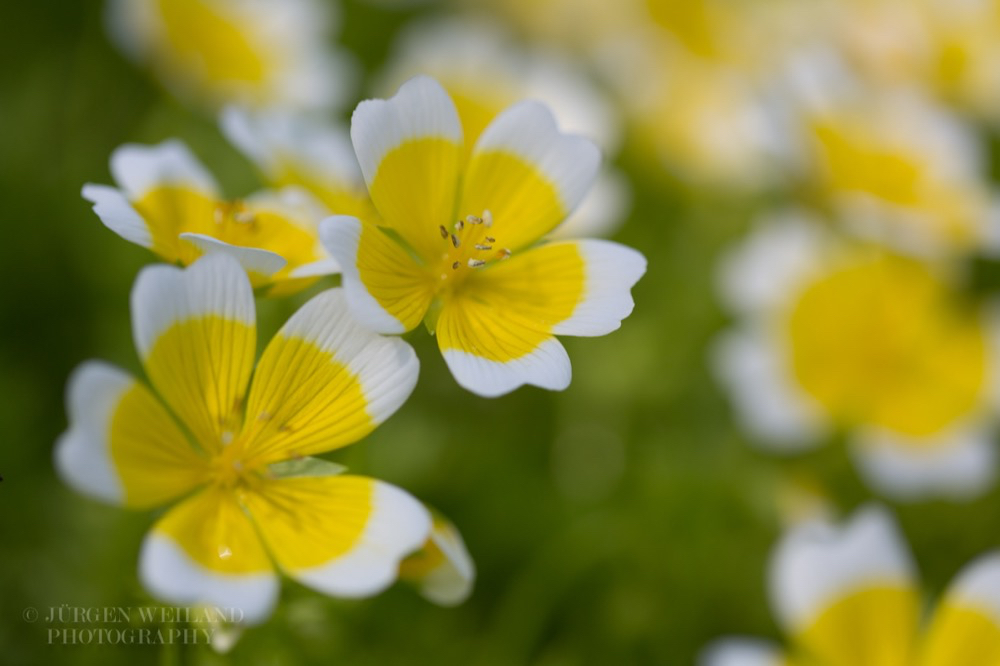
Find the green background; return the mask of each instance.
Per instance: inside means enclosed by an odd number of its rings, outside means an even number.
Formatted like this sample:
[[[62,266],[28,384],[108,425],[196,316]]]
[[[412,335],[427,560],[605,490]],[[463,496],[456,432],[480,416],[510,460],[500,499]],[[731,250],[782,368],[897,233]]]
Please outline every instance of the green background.
[[[99,2],[38,1],[0,3],[0,269],[4,285],[0,350],[0,663],[7,664],[287,664],[689,664],[707,642],[730,633],[780,638],[767,604],[765,572],[768,552],[782,528],[776,500],[789,473],[815,481],[845,512],[869,499],[839,443],[790,460],[775,459],[752,451],[708,370],[707,348],[727,322],[714,294],[714,265],[720,251],[739,237],[765,201],[688,189],[641,164],[633,138],[619,161],[636,191],[633,211],[616,239],[644,252],[650,270],[633,292],[637,309],[618,332],[599,339],[565,339],[573,363],[574,383],[561,394],[526,387],[498,400],[481,399],[460,389],[449,376],[432,340],[422,329],[408,336],[423,362],[419,384],[410,402],[367,440],[329,456],[356,471],[398,484],[450,516],[462,533],[479,571],[473,597],[455,609],[436,608],[403,583],[370,600],[331,600],[285,579],[280,606],[268,624],[248,631],[232,652],[223,656],[204,646],[50,646],[51,622],[24,620],[25,609],[153,605],[136,578],[137,547],[155,515],[107,507],[75,494],[55,478],[52,445],[66,425],[63,401],[65,378],[85,358],[103,358],[141,375],[131,339],[127,301],[134,276],[153,256],[105,229],[78,193],[85,182],[111,183],[107,162],[113,148],[130,141],[151,143],[175,136],[187,142],[235,197],[260,187],[249,164],[221,137],[212,117],[186,108],[120,55],[105,39]],[[1000,496],[995,492],[972,504],[923,503],[896,508],[931,595],[938,592],[967,560],[998,543]],[[356,54],[368,75],[377,71],[399,27],[415,16],[441,12],[437,7],[392,12],[345,2],[341,42]],[[266,339],[308,294],[283,302],[259,302],[261,340]]]

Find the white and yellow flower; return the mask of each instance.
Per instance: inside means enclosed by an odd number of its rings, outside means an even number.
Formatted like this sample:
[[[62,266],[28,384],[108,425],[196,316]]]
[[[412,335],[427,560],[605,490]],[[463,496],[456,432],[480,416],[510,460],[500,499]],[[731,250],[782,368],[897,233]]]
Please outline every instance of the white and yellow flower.
[[[470,153],[478,138],[494,118],[511,105],[522,99],[538,100],[550,108],[563,131],[588,137],[596,142],[606,156],[616,156],[622,143],[622,119],[606,94],[591,81],[577,63],[553,50],[532,49],[516,42],[494,23],[452,17],[417,23],[408,27],[395,42],[395,48],[382,74],[378,91],[389,93],[414,76],[425,74],[434,78],[445,88],[455,105],[464,133],[466,153]],[[577,209],[553,233],[553,237],[565,238],[609,235],[621,225],[627,212],[631,194],[624,176],[606,163]]]
[[[466,600],[471,592],[475,577],[475,567],[461,536],[453,524],[436,512],[432,512],[433,524],[430,537],[419,551],[409,556],[401,563],[399,575],[401,579],[414,583],[426,599],[443,606],[452,606],[460,604]]]
[[[131,59],[152,69],[165,86],[177,94],[216,108],[232,102],[259,108],[270,107],[317,109],[340,105],[346,97],[352,69],[346,56],[326,45],[335,23],[334,5],[311,0],[110,0],[106,10],[107,25],[112,38]]]
[[[382,227],[343,215],[322,222],[321,239],[342,267],[344,288],[353,311],[364,324],[382,333],[404,333],[425,321],[436,337],[447,364],[460,385],[483,396],[499,396],[527,383],[559,391],[570,383],[569,357],[555,335],[601,336],[615,330],[634,307],[629,291],[645,271],[646,262],[640,253],[612,242],[591,240],[538,243],[577,206],[600,167],[597,146],[583,138],[560,133],[550,112],[538,102],[522,102],[501,113],[483,132],[467,159],[460,119],[448,94],[433,78],[417,77],[404,84],[392,99],[363,101],[353,114],[351,137]]]
[[[337,272],[338,267],[319,241],[317,225],[328,211],[303,190],[288,188],[278,191],[262,191],[244,200],[223,200],[214,179],[182,142],[171,140],[154,146],[127,144],[118,148],[111,156],[111,172],[120,189],[102,185],[86,184],[82,192],[104,224],[124,239],[150,249],[166,261],[188,265],[205,254],[222,253],[235,257],[248,273],[255,287],[268,286],[272,295],[291,292],[309,285],[322,275]]]
[[[827,521],[812,521],[793,528],[782,538],[773,555],[769,572],[771,600],[775,615],[791,644],[790,651],[756,639],[724,639],[709,647],[702,655],[700,666],[953,666],[990,665],[1000,663],[1000,552],[989,553],[968,564],[957,576],[925,622],[921,591],[914,562],[891,516],[879,507],[869,507],[859,510],[843,528]]]
[[[406,342],[369,333],[350,317],[341,289],[323,291],[298,310],[268,344],[254,370],[256,346],[255,308],[251,285],[235,259],[211,255],[184,269],[162,265],[147,267],[139,274],[131,297],[134,340],[153,390],[118,368],[94,360],[79,366],[69,382],[67,397],[69,427],[56,444],[56,469],[69,485],[90,496],[133,509],[147,509],[177,501],[152,527],[141,548],[139,574],[151,594],[170,603],[224,606],[241,609],[248,624],[263,621],[278,597],[277,569],[305,585],[335,596],[366,596],[380,591],[395,580],[400,560],[428,540],[432,520],[424,507],[402,490],[370,478],[338,474],[342,467],[310,457],[360,440],[401,406],[416,384],[419,362]]]
[[[762,226],[721,264],[721,292],[730,309],[741,317],[737,328],[724,334],[715,349],[715,365],[743,423],[760,444],[774,450],[795,451],[819,444],[836,429],[843,429],[864,476],[879,489],[902,499],[931,494],[970,497],[994,483],[996,452],[992,441],[1000,351],[993,313],[959,295],[954,276],[944,265],[926,264],[870,244],[836,239],[827,229],[798,213]]]
[[[877,90],[859,82],[834,53],[816,53],[802,56],[790,69],[792,127],[797,127],[801,155],[792,168],[805,173],[816,195],[836,211],[840,218],[851,222],[852,230],[910,252],[924,255],[973,250],[995,243],[993,200],[986,178],[985,160],[978,137],[957,116],[916,91]]]

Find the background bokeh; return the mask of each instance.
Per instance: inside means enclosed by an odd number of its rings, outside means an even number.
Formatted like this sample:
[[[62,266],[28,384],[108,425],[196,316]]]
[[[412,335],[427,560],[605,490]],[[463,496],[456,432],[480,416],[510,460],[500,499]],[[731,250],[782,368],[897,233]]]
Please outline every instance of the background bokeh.
[[[457,608],[436,608],[402,583],[371,600],[333,600],[284,580],[279,608],[268,623],[245,633],[231,653],[219,655],[207,646],[50,646],[45,622],[25,622],[25,608],[135,606],[154,604],[136,580],[137,547],[155,515],[122,511],[78,496],[57,479],[52,466],[52,445],[66,425],[62,393],[69,371],[86,358],[102,358],[141,374],[129,332],[128,295],[135,275],[153,256],[104,229],[79,193],[84,182],[110,182],[107,157],[121,143],[183,138],[234,197],[261,186],[253,167],[222,137],[214,115],[179,101],[117,51],[106,36],[100,2],[34,1],[0,6],[0,187],[3,221],[0,260],[4,288],[0,342],[0,664],[167,664],[691,664],[706,643],[726,633],[780,636],[768,609],[765,574],[768,552],[787,520],[783,507],[791,483],[819,489],[833,506],[846,511],[871,498],[839,444],[785,459],[751,449],[708,366],[711,339],[729,324],[716,292],[716,261],[765,208],[781,201],[774,191],[699,184],[649,159],[649,139],[639,124],[627,125],[623,150],[613,163],[628,175],[633,208],[613,238],[644,252],[649,271],[633,291],[637,309],[618,332],[601,338],[564,340],[573,362],[574,383],[562,394],[527,388],[491,401],[460,390],[422,328],[408,336],[423,362],[418,388],[405,407],[365,441],[329,456],[354,470],[396,483],[442,511],[459,527],[479,572],[472,598]],[[970,558],[999,544],[1000,494],[995,490],[971,502],[924,501],[895,507],[932,595]],[[360,89],[339,116],[346,121],[355,101],[367,97],[400,32],[416,20],[461,11],[455,4],[423,3],[403,7],[344,0],[337,43],[358,60]],[[259,302],[263,341],[308,295]],[[523,42],[549,39],[514,22],[509,29]],[[996,174],[996,144],[987,128],[981,141]],[[501,22],[512,14],[498,10],[489,20]]]

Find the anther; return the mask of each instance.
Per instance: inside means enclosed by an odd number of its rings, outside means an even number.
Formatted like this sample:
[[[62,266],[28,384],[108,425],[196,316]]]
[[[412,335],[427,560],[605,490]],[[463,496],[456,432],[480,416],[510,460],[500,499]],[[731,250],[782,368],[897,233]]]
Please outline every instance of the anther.
[[[493,245],[476,244],[474,249],[481,250],[491,250]]]
[[[460,241],[456,235],[452,234],[451,236],[451,240],[454,247],[457,248],[460,246]]]
[[[442,238],[447,239],[449,235],[449,234],[446,228],[442,225],[440,226],[439,227],[439,231],[441,235]]]
[[[482,215],[482,219],[486,226],[487,227],[491,227],[493,223],[493,217],[491,212],[489,209],[485,209]]]
[[[460,266],[460,262],[456,261],[452,264],[452,266],[453,270],[457,270]]]
[[[506,248],[502,248],[500,252],[501,256],[500,255],[500,260],[504,260],[508,259],[511,255],[512,253],[510,249]]]
[[[496,239],[490,236],[485,236],[485,240],[490,243],[494,243]]]
[[[474,259],[468,259],[468,266],[472,268],[479,268],[485,265],[486,263],[485,261]]]
[[[457,232],[461,232],[464,228],[464,223],[461,219],[459,220],[458,220],[454,226]]]
[[[476,225],[482,224],[484,222],[482,218],[474,215],[469,215],[464,219],[471,224]]]

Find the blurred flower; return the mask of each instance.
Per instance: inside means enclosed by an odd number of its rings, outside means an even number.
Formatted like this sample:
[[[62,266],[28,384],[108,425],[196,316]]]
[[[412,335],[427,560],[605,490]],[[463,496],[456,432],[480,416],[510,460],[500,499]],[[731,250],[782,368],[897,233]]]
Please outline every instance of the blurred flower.
[[[83,196],[94,204],[94,210],[106,226],[127,240],[152,250],[166,261],[190,264],[203,254],[224,253],[235,257],[249,274],[255,287],[269,285],[271,295],[286,294],[314,283],[318,276],[338,272],[338,266],[319,243],[317,223],[328,212],[303,191],[292,189],[260,192],[244,200],[228,201],[220,199],[219,189],[213,178],[182,143],[172,140],[153,146],[130,144],[119,147],[111,156],[111,172],[121,189],[91,184],[84,185]]]
[[[789,452],[817,444],[835,428],[847,429],[852,450],[865,477],[881,490],[903,499],[938,493],[964,498],[981,492],[993,483],[996,454],[992,440],[998,369],[997,329],[987,310],[961,297],[946,267],[922,263],[875,246],[839,240],[802,215],[791,214],[759,229],[721,264],[721,291],[728,306],[742,317],[738,328],[723,335],[714,351],[716,371],[730,393],[742,421],[763,446]]]
[[[791,166],[798,172],[806,172],[819,196],[834,208],[842,219],[851,221],[853,230],[910,252],[929,254],[980,248],[997,234],[990,231],[993,202],[985,176],[985,162],[976,136],[955,116],[918,93],[872,89],[859,83],[834,54],[819,52],[803,56],[789,68],[790,100],[793,110],[789,125],[800,132],[801,162]]]
[[[996,663],[1000,656],[1000,552],[986,554],[964,567],[939,601],[928,621],[924,623],[919,583],[912,558],[891,516],[879,507],[860,509],[844,527],[819,520],[798,525],[785,534],[772,556],[770,571],[771,599],[776,618],[792,644],[791,655],[764,641],[749,639],[723,639],[702,653],[701,666],[789,666],[799,664],[817,666],[856,666],[860,665],[901,666],[965,666]]]
[[[394,334],[414,329],[423,319],[436,336],[447,365],[461,386],[483,396],[501,395],[527,383],[559,391],[569,385],[571,371],[568,356],[554,335],[603,335],[617,329],[633,307],[629,290],[645,271],[646,261],[638,252],[614,243],[592,240],[536,244],[568,215],[583,196],[599,168],[599,151],[589,140],[560,133],[548,109],[537,102],[522,102],[501,113],[483,132],[466,165],[461,124],[452,101],[440,85],[430,77],[417,77],[404,84],[392,99],[363,101],[354,112],[351,133],[370,195],[381,216],[384,229],[349,216],[325,220],[320,228],[324,243],[341,265],[347,298],[357,317],[374,330]]]
[[[878,86],[901,86],[922,88],[950,105],[969,111],[980,118],[995,122],[1000,120],[1000,5],[992,0],[970,0],[959,2],[948,0],[852,0],[833,3],[837,11],[830,24],[832,36],[859,73]]]
[[[277,110],[253,111],[239,107],[227,107],[221,115],[220,125],[227,138],[247,156],[271,185],[279,187],[295,186],[306,189],[333,213],[353,216],[376,223],[378,217],[369,197],[347,130],[339,125],[327,124],[299,113]]]
[[[445,606],[453,606],[464,602],[470,594],[475,577],[475,568],[472,560],[459,533],[452,523],[438,514],[432,512],[433,524],[430,536],[421,549],[404,559],[400,565],[399,578],[410,581],[417,585],[424,596],[432,602]]]
[[[122,370],[96,360],[80,365],[68,384],[69,429],[56,443],[56,468],[69,485],[98,499],[141,510],[181,499],[158,520],[142,544],[139,575],[153,595],[175,604],[203,604],[240,609],[247,624],[260,622],[269,615],[279,592],[274,566],[295,580],[328,594],[353,597],[374,594],[394,581],[399,560],[425,542],[431,526],[428,512],[404,491],[373,479],[338,474],[343,468],[310,456],[354,443],[391,415],[407,399],[417,380],[418,362],[409,344],[368,332],[350,319],[341,289],[332,289],[317,295],[293,315],[266,348],[250,382],[256,345],[255,308],[249,280],[232,257],[211,255],[184,270],[159,264],[142,270],[131,293],[135,343],[156,395]]]
[[[614,156],[620,148],[622,129],[619,114],[606,95],[591,81],[575,62],[554,51],[532,49],[516,43],[493,23],[456,18],[414,24],[401,34],[378,87],[381,92],[389,93],[417,74],[427,74],[442,84],[454,102],[464,132],[466,155],[470,155],[478,138],[493,119],[506,108],[523,99],[539,100],[550,108],[563,131],[584,136],[595,141],[606,155]],[[610,234],[624,222],[630,198],[628,183],[618,171],[605,164],[595,183],[574,212],[553,232],[553,236],[565,238]]]
[[[151,67],[165,85],[180,96],[196,100],[210,107],[219,107],[227,103],[239,103],[256,107],[325,108],[341,104],[346,97],[345,83],[352,77],[350,63],[343,54],[331,50],[326,43],[334,23],[334,4],[313,0],[110,0],[107,6],[107,22],[110,35],[123,51],[135,61]]]

